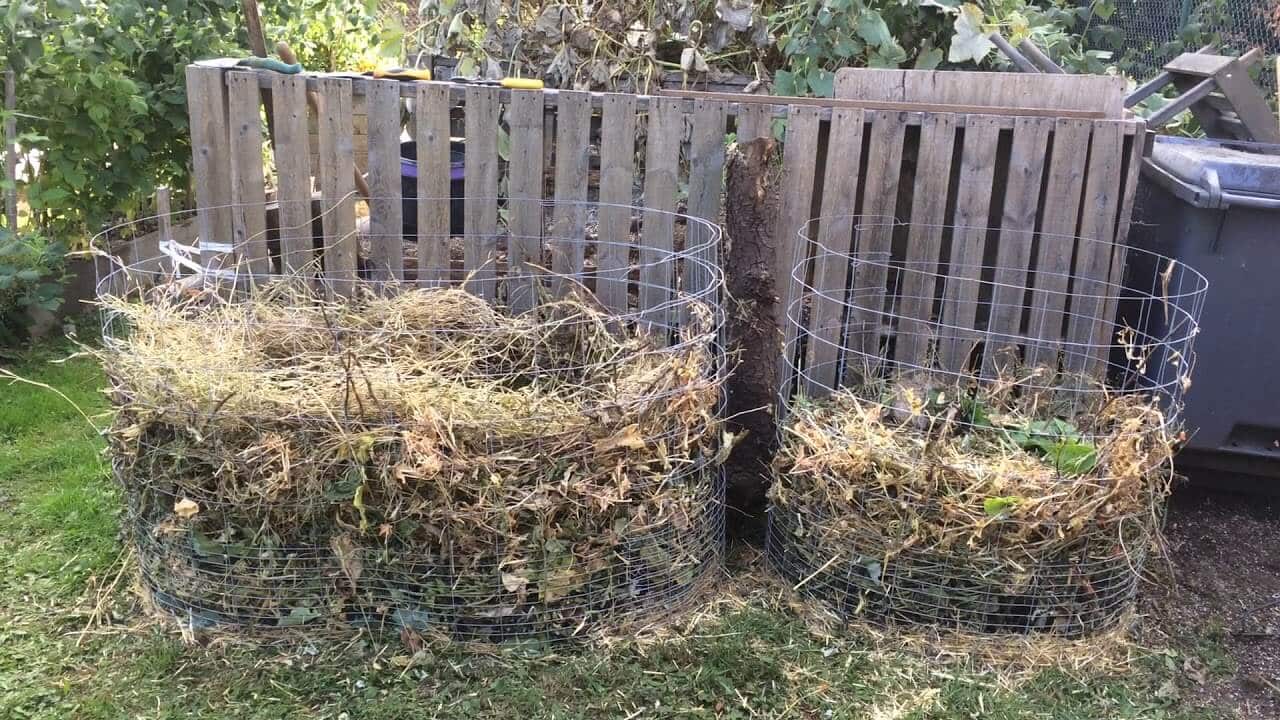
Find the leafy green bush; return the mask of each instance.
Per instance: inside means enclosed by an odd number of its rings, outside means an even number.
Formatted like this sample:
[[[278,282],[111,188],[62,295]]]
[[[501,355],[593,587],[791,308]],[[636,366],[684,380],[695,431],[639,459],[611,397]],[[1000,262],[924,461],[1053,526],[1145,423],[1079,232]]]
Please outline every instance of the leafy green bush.
[[[0,228],[0,347],[15,345],[26,339],[31,310],[41,309],[51,312],[57,310],[61,303],[64,248],[60,243],[52,242],[37,234],[18,235],[7,228]]]
[[[262,8],[265,33],[270,38],[286,40],[297,55],[300,63],[308,70],[325,71],[369,70],[378,65],[398,64],[402,53],[403,28],[399,20],[402,9],[398,3],[388,3],[377,0],[283,0],[266,4]]]

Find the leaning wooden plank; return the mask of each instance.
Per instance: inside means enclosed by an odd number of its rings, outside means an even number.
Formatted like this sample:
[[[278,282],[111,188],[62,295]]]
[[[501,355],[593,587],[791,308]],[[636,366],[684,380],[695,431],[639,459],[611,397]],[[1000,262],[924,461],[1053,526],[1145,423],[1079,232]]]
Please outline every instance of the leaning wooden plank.
[[[466,135],[464,188],[466,196],[464,218],[465,241],[464,254],[464,271],[469,278],[468,289],[481,297],[492,300],[496,295],[498,158],[497,149],[498,107],[498,89],[489,87],[468,87],[466,94],[465,121]]]
[[[942,338],[939,347],[939,360],[944,370],[959,371],[965,369],[974,342],[979,336],[976,322],[983,261],[986,246],[990,207],[999,135],[998,121],[991,116],[971,116],[966,125],[962,152],[949,266],[944,291]]]
[[[852,296],[859,307],[850,309],[847,345],[859,347],[857,351],[865,355],[875,354],[883,320],[882,307],[888,276],[887,269],[897,217],[896,208],[906,126],[906,113],[871,111],[865,114],[870,124],[870,133],[861,219],[855,228],[855,255],[868,262],[855,267],[852,285]],[[861,338],[855,344],[852,338]]]
[[[402,130],[399,82],[392,80],[378,80],[369,85],[366,107],[368,122],[368,182],[371,198],[369,202],[369,239],[370,247],[369,268],[371,279],[398,282],[404,280],[403,217],[401,187],[400,138]]]
[[[1035,118],[1018,118],[1013,133],[1002,215],[988,331],[989,341],[984,360],[984,369],[989,374],[997,369],[997,361],[1002,348],[1015,344],[1020,331],[1037,217],[1047,148],[1053,121]]]
[[[264,275],[271,272],[271,264],[267,249],[266,228],[265,183],[263,164],[263,142],[260,104],[261,92],[254,74],[245,72],[230,72],[227,79],[228,111],[230,126],[230,156],[233,241],[242,259],[254,275]]]
[[[1146,150],[1146,126],[1142,120],[1136,120],[1139,131],[1128,140],[1127,167],[1123,177],[1122,202],[1119,210],[1109,270],[1105,302],[1102,316],[1106,321],[1095,326],[1094,345],[1100,349],[1093,359],[1095,364],[1108,363],[1107,350],[1117,339],[1108,335],[1109,330],[1114,327],[1113,323],[1116,319],[1127,256],[1128,245],[1127,241],[1141,168]],[[1095,365],[1094,372],[1100,369]]]
[[[1088,176],[1085,187],[1079,234],[1081,238],[1073,268],[1073,283],[1069,307],[1067,369],[1076,372],[1086,372],[1092,369],[1092,358],[1101,350],[1093,344],[1098,325],[1111,322],[1103,316],[1111,256],[1111,245],[1114,241],[1116,219],[1121,200],[1121,168],[1123,163],[1121,121],[1094,121],[1089,156]]]
[[[962,71],[926,71],[860,68],[845,68],[836,72],[836,98],[857,98],[874,101],[971,105],[1044,109],[1052,110],[1102,112],[1109,118],[1121,118],[1123,113],[1123,98],[1126,87],[1124,78],[1099,75],[1075,75],[1000,73]]]
[[[834,98],[814,97],[791,97],[744,95],[740,93],[662,90],[664,96],[686,98],[696,100],[720,100],[735,106],[739,114],[754,105],[764,104],[770,106],[771,117],[776,117],[791,105],[814,105],[825,111],[836,107],[881,110],[904,111],[913,114],[909,122],[917,125],[919,113],[944,112],[978,114],[994,114],[1009,118],[1017,116],[1052,117],[1073,117],[1087,119],[1105,119],[1106,113],[1099,110],[1069,110],[1011,106],[974,105],[953,103],[930,103],[869,100],[858,94],[861,90],[855,85]],[[829,113],[822,112],[823,119],[829,119]],[[1011,122],[1004,126],[1011,127]]]
[[[625,313],[628,308],[628,277],[632,239],[632,216],[636,127],[636,97],[628,94],[609,94],[604,97],[601,122],[600,175],[600,201],[597,262],[598,272],[596,294],[601,303],[612,312]]]
[[[277,196],[279,207],[281,270],[285,273],[297,273],[314,274],[311,220],[311,189],[312,183],[308,142],[308,109],[305,80],[300,76],[275,73],[272,82],[273,115],[275,123],[273,153],[277,174]]]
[[[511,145],[508,195],[510,199],[510,246],[508,250],[509,266],[507,284],[508,303],[514,311],[521,312],[530,309],[537,300],[537,266],[542,266],[541,247],[544,224],[543,219],[544,172],[543,168],[544,134],[543,93],[539,91],[513,91],[507,110]]]
[[[1055,121],[1049,172],[1045,191],[1030,317],[1027,335],[1036,340],[1028,349],[1028,362],[1032,365],[1047,365],[1056,370],[1058,353],[1063,335],[1062,328],[1081,201],[1081,184],[1084,180],[1088,153],[1082,149],[1088,148],[1092,125],[1089,121],[1064,119]]]
[[[590,131],[592,111],[589,92],[560,91],[556,125],[556,148],[553,222],[550,240],[552,269],[557,275],[571,277],[581,283],[585,251],[585,207],[590,159]],[[559,281],[554,283],[554,294],[559,298],[577,283]]]
[[[784,146],[783,175],[787,181],[781,185],[779,212],[773,231],[776,247],[774,275],[776,287],[781,296],[782,317],[799,316],[798,304],[801,298],[801,283],[806,281],[810,243],[800,241],[799,236],[811,217],[818,151],[819,118],[817,107],[797,105],[789,109]],[[780,357],[779,376],[782,388],[790,388],[795,358]],[[798,330],[794,323],[784,322],[784,347],[794,347]]]
[[[235,265],[231,211],[231,183],[229,137],[225,86],[222,69],[191,65],[186,68],[187,92],[193,160],[193,180],[195,184],[201,265],[209,269],[228,269]]]
[[[699,99],[694,101],[689,151],[689,166],[688,215],[716,225],[720,224],[727,113],[727,105],[723,101]],[[692,295],[711,289],[711,271],[717,264],[719,248],[712,245],[711,234],[705,226],[696,223],[689,225],[686,241],[686,251],[696,251],[697,262],[686,262],[682,290]],[[714,302],[715,295],[706,298]]]
[[[933,322],[934,301],[938,283],[938,274],[957,134],[957,116],[950,113],[931,113],[923,118],[917,158],[910,227],[904,257],[905,271],[901,291],[900,319],[893,356],[897,361],[912,365],[926,365],[929,361],[929,346],[935,326]]]
[[[672,295],[675,279],[672,258],[674,228],[673,215],[675,211],[680,149],[684,125],[682,100],[658,97],[650,103],[649,124],[646,145],[644,199],[645,212],[643,216],[641,260],[641,309],[648,311],[667,303]],[[665,313],[652,313],[647,317],[664,324],[668,319]]]
[[[335,295],[350,296],[354,293],[357,270],[358,239],[355,218],[354,157],[352,146],[352,101],[350,81],[342,78],[321,78],[319,96],[320,185],[323,237],[323,262],[326,287]]]
[[[436,286],[447,282],[450,278],[449,240],[451,223],[450,182],[451,175],[450,134],[450,109],[449,86],[444,83],[414,83],[416,87],[414,136],[417,156],[417,172],[416,192],[418,284],[424,286]]]
[[[820,216],[816,239],[812,308],[807,329],[806,385],[800,389],[812,397],[833,390],[836,384],[848,272],[848,254],[851,250],[854,220],[856,210],[864,124],[864,110],[850,108],[833,109],[827,145],[826,167],[823,180]]]

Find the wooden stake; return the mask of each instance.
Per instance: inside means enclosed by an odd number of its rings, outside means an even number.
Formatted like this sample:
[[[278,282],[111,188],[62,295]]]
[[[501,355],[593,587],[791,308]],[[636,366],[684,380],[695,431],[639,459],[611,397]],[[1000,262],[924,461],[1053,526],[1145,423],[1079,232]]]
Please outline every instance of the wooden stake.
[[[18,218],[16,178],[17,156],[18,152],[15,113],[16,107],[16,97],[15,74],[13,70],[7,70],[5,74],[5,108],[8,114],[4,126],[6,149],[5,179],[9,184],[5,191],[5,209],[8,228],[16,235]]]

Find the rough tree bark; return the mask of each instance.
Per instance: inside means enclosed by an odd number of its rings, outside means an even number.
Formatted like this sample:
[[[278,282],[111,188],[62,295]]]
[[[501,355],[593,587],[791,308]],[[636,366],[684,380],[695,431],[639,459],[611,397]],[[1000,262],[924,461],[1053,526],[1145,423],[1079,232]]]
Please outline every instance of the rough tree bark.
[[[772,138],[760,138],[732,147],[727,156],[726,234],[725,262],[731,359],[737,361],[728,383],[729,429],[736,433],[746,433],[726,461],[728,520],[730,532],[744,536],[758,534],[764,518],[770,463],[776,450],[775,408],[781,347],[779,281],[774,275],[778,245],[772,233],[779,206],[777,194],[777,144]]]

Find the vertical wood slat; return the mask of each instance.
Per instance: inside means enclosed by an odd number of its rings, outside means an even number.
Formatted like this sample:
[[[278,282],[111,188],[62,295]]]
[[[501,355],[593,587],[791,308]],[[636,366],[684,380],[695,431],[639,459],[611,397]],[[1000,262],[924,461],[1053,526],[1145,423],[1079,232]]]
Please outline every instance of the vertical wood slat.
[[[792,276],[797,265],[807,260],[808,243],[800,241],[798,234],[810,220],[816,173],[815,165],[818,153],[819,108],[807,105],[794,105],[788,108],[787,124],[783,152],[783,176],[786,180],[781,189],[779,212],[773,230],[773,236],[776,249],[774,274],[776,289],[782,301],[779,319],[783,324],[785,348],[794,347],[798,326],[785,320],[801,296],[801,284],[805,279],[805,270],[799,270],[799,281]],[[784,352],[780,357],[779,376],[782,388],[790,388],[794,365]]]
[[[1098,326],[1099,334],[1094,337],[1095,346],[1107,346],[1115,342],[1115,337],[1108,337],[1108,331],[1112,330],[1117,316],[1119,299],[1127,257],[1127,240],[1146,143],[1146,124],[1139,119],[1136,131],[1130,139],[1127,169],[1108,276],[1106,302],[1102,312],[1103,323]],[[1103,364],[1101,368],[1095,367],[1092,372],[1104,370],[1109,359],[1103,350],[1094,357],[1094,362]]]
[[[1092,358],[1101,351],[1093,343],[1101,331],[1099,326],[1108,321],[1101,317],[1105,306],[1102,296],[1106,294],[1117,215],[1121,201],[1121,175],[1124,123],[1120,121],[1096,121],[1094,125],[1084,197],[1085,208],[1078,233],[1081,238],[1073,271],[1074,278],[1067,338],[1070,350],[1067,357],[1067,368],[1074,372],[1089,372],[1096,368]]]
[[[313,273],[313,245],[311,223],[311,175],[308,133],[308,111],[305,77],[275,73],[272,77],[272,97],[275,132],[273,139],[273,153],[277,174],[276,186],[279,211],[281,270],[285,273]]]
[[[855,229],[855,255],[873,263],[854,267],[850,302],[861,307],[849,310],[846,345],[866,356],[875,355],[882,322],[881,311],[887,283],[887,264],[892,245],[898,188],[907,117],[905,113],[886,111],[870,111],[865,114],[871,125],[862,213],[865,219]],[[856,370],[855,363],[849,363],[846,372]]]
[[[400,152],[401,122],[399,82],[392,80],[374,80],[369,83],[367,91],[368,147],[368,183],[370,192],[369,211],[370,275],[374,280],[399,282],[404,279],[403,215]]]
[[[820,214],[821,219],[817,232],[818,244],[813,285],[815,292],[809,324],[806,370],[809,382],[803,390],[813,397],[835,387],[845,301],[844,293],[848,276],[847,253],[851,251],[864,126],[864,111],[856,108],[837,108],[832,111]]]
[[[671,297],[675,278],[671,258],[673,246],[674,225],[672,213],[676,206],[677,176],[684,124],[682,100],[658,96],[650,99],[649,110],[649,124],[646,144],[644,198],[645,211],[642,224],[641,273],[641,309],[649,311],[665,303]],[[649,318],[665,324],[668,318],[664,315],[649,315]]]
[[[901,292],[900,321],[894,356],[897,361],[913,365],[925,365],[928,361],[930,335],[934,329],[932,318],[941,254],[943,227],[947,221],[946,214],[957,129],[956,115],[948,113],[930,113],[923,117],[917,160],[911,219],[904,259],[905,271]]]
[[[260,275],[270,273],[271,265],[267,249],[266,233],[265,182],[263,163],[263,142],[260,103],[261,95],[255,72],[230,72],[227,77],[228,111],[230,126],[230,156],[233,241],[243,261],[247,262],[250,272]]]
[[[1017,341],[1011,337],[1019,335],[1023,312],[1023,305],[1035,230],[1048,142],[1053,120],[1045,118],[1020,117],[1015,119],[1000,232],[988,335],[997,347],[987,346],[984,367],[988,374],[996,369],[997,351]]]
[[[176,272],[175,265],[163,251],[171,248],[173,237],[171,218],[171,192],[168,186],[159,186],[156,190],[155,198],[157,219],[158,223],[156,248],[158,261],[156,269],[163,277],[157,277],[157,282],[168,280],[170,275]]]
[[[510,207],[510,245],[508,249],[509,265],[507,285],[508,303],[515,312],[524,312],[536,303],[536,271],[529,267],[530,263],[541,265],[543,221],[544,172],[543,168],[544,134],[543,94],[539,91],[513,91],[507,111],[511,144],[509,189]]]
[[[972,348],[967,340],[978,337],[976,319],[983,261],[986,241],[999,135],[999,120],[995,116],[971,115],[967,119],[962,153],[949,267],[945,284],[943,315],[944,332],[947,336],[941,344],[940,360],[944,369],[955,371],[963,370]]]
[[[716,225],[720,224],[727,113],[727,106],[724,102],[699,99],[694,102],[689,150],[690,171],[687,209],[690,216]],[[686,250],[707,246],[697,254],[698,262],[686,262],[683,291],[692,294],[702,293],[711,287],[712,271],[719,257],[719,248],[708,246],[711,241],[711,232],[700,224],[689,224],[686,240]],[[717,299],[716,295],[709,295],[706,300],[714,303]]]
[[[603,100],[601,128],[601,159],[599,233],[597,260],[599,273],[596,292],[601,303],[612,312],[625,313],[629,305],[627,276],[630,263],[631,233],[634,178],[636,126],[636,99],[634,95],[620,94],[606,94]]]
[[[1076,225],[1081,199],[1080,184],[1083,180],[1088,156],[1084,149],[1088,147],[1092,124],[1087,120],[1057,119],[1054,124],[1052,152],[1043,208],[1028,336],[1036,339],[1027,354],[1030,365],[1056,365],[1057,349],[1062,338],[1061,329],[1075,244]]]
[[[556,129],[556,158],[555,162],[553,228],[550,241],[553,273],[574,277],[581,283],[584,263],[585,241],[585,213],[590,155],[591,97],[589,92],[561,91],[558,98]],[[560,280],[554,283],[554,292],[557,297],[564,296],[574,284]]]
[[[319,128],[321,207],[324,240],[323,259],[326,284],[334,294],[348,296],[354,293],[357,267],[358,239],[356,231],[351,80],[323,77],[319,81]]]
[[[449,235],[450,231],[451,193],[450,116],[449,83],[416,83],[413,137],[416,145],[418,175],[416,184],[417,248],[418,282],[419,286],[436,286],[447,282],[450,277]]]
[[[230,159],[226,149],[229,141],[225,85],[222,69],[191,65],[186,68],[187,93],[193,161],[193,178],[196,194],[201,264],[205,269],[217,269],[235,264],[232,249],[232,220],[229,205],[231,200]]]
[[[735,134],[736,142],[743,143],[762,137],[772,137],[773,105],[761,103],[745,103],[739,105],[736,117]]]
[[[470,278],[469,289],[480,297],[493,301],[496,292],[498,156],[497,151],[498,105],[498,87],[468,87],[466,91],[465,124],[466,128],[465,171],[465,202],[464,227],[466,236],[464,245],[464,271]]]
[[[5,179],[10,185],[4,192],[6,224],[10,231],[17,234],[18,213],[16,179],[17,159],[18,153],[15,110],[16,110],[16,90],[15,71],[5,70],[5,109],[8,113],[4,125],[5,161]]]

